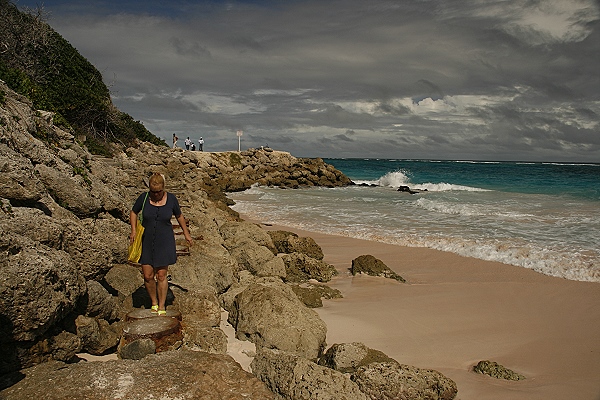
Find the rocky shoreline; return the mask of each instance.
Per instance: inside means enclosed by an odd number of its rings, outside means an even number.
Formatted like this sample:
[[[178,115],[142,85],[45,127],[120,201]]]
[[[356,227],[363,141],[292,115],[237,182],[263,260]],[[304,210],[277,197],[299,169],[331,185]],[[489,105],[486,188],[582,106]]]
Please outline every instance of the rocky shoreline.
[[[242,219],[228,207],[227,191],[245,190],[255,184],[297,189],[306,186],[334,187],[353,184],[347,177],[320,159],[301,159],[284,152],[265,149],[218,153],[193,152],[141,143],[109,159],[90,155],[79,140],[52,123],[52,114],[32,109],[30,101],[10,90],[0,80],[0,89],[6,94],[0,108],[0,163],[2,174],[0,189],[0,249],[3,253],[0,300],[0,396],[5,399],[38,398],[144,398],[166,392],[172,398],[388,399],[402,395],[411,398],[453,399],[457,392],[455,383],[437,372],[404,365],[359,343],[336,344],[327,349],[327,327],[311,307],[318,307],[321,299],[340,296],[325,285],[336,269],[322,261],[323,254],[315,240],[282,231],[270,232]],[[147,178],[153,171],[166,175],[166,188],[177,196],[196,244],[170,268],[171,278],[169,308],[181,314],[182,338],[168,344],[167,351],[127,352],[121,342],[126,315],[134,309],[148,306],[139,269],[126,263],[129,210],[136,196],[146,189]],[[223,308],[238,339],[252,341],[258,348],[249,374],[227,354],[227,337],[219,326]],[[97,355],[119,352],[121,359],[103,363],[77,362],[81,352]]]

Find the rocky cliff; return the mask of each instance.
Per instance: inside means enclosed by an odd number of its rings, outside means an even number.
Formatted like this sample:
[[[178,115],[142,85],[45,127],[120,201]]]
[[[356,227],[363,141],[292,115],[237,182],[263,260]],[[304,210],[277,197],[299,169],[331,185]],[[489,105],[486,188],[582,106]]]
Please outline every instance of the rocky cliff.
[[[326,325],[298,294],[298,284],[313,279],[325,283],[336,271],[322,260],[322,253],[314,241],[285,232],[268,233],[256,225],[241,220],[228,206],[224,191],[242,190],[256,184],[297,188],[314,185],[331,187],[352,184],[347,177],[319,159],[301,159],[270,149],[255,149],[242,152],[216,153],[191,152],[142,143],[110,159],[92,156],[78,140],[53,124],[52,114],[35,110],[27,99],[14,93],[0,80],[0,376],[0,398],[15,399],[34,396],[48,398],[147,398],[151,394],[170,393],[181,398],[341,398],[337,389],[347,391],[349,398],[364,398],[372,372],[355,381],[329,367],[316,364],[326,348]],[[170,269],[171,281],[168,306],[182,316],[183,335],[166,350],[138,361],[122,359],[87,367],[76,355],[82,352],[99,355],[117,352],[127,313],[136,308],[148,306],[140,270],[126,262],[129,231],[128,214],[135,197],[146,189],[147,179],[153,171],[166,175],[166,188],[177,195],[195,243]],[[256,360],[254,377],[226,355],[227,339],[219,327],[222,309],[226,310],[238,338],[254,342],[261,355]],[[345,377],[338,386],[323,389],[317,382],[322,370],[334,381],[340,376]],[[315,382],[306,382],[293,371],[296,365],[311,371]],[[448,388],[444,393],[456,394],[454,383],[442,381]],[[119,353],[122,358],[136,358],[125,354],[139,354],[140,344],[135,351]],[[324,296],[323,285],[316,285],[316,297]],[[159,383],[146,377],[155,373],[162,378]],[[169,379],[169,373],[177,374],[176,382]],[[283,376],[280,370],[290,370],[290,376]]]

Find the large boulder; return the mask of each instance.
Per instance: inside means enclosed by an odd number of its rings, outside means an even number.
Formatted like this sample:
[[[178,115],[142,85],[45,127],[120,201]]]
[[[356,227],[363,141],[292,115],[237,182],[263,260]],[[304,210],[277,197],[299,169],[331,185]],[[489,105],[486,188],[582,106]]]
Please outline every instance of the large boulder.
[[[0,314],[4,322],[0,325],[0,342],[21,341],[31,341],[39,337],[74,310],[79,300],[86,292],[86,283],[67,253],[33,242],[29,239],[0,230],[0,251],[6,255],[0,259],[0,267],[2,271],[2,279],[0,279]]]
[[[275,255],[266,247],[252,241],[247,241],[240,244],[236,247],[230,250],[231,255],[236,259],[240,267],[249,271],[253,274],[260,277],[286,277],[286,269],[283,259]]]
[[[286,269],[286,273],[285,280],[288,282],[302,282],[314,279],[320,282],[329,282],[333,276],[337,275],[337,271],[334,266],[323,261],[313,258],[302,253],[295,252],[290,254],[282,254],[280,256],[284,262]]]
[[[280,399],[299,400],[367,400],[368,398],[349,377],[340,372],[318,365],[306,359],[291,353],[272,349],[260,348],[251,364],[253,374],[266,384],[271,391],[278,394]]]
[[[380,260],[371,255],[362,255],[352,260],[351,274],[354,275],[364,273],[373,276],[385,277],[386,278],[394,279],[400,282],[405,282],[404,278],[403,278],[388,267]]]
[[[318,361],[319,365],[334,369],[343,373],[350,373],[354,372],[359,368],[374,362],[385,362],[399,364],[395,360],[389,357],[380,351],[372,349],[359,342],[334,344],[322,355]]]
[[[177,263],[169,268],[169,272],[172,277],[172,281],[177,284],[188,290],[207,285],[214,287],[218,293],[223,293],[234,283],[236,274],[239,268],[237,262],[224,247],[219,244],[215,244],[211,245],[204,243],[206,241],[196,241],[191,249],[189,256],[183,257],[179,257]]]
[[[152,399],[157,398],[211,400],[229,399],[234,400],[267,400],[275,397],[260,380],[244,370],[230,356],[183,350],[166,352],[149,355],[140,360],[114,360],[103,362],[82,362],[74,364],[66,364],[59,362],[46,363],[21,372],[25,377],[4,377],[4,383],[11,378],[19,382],[0,392],[0,398],[7,400],[36,399],[59,400],[77,400],[92,399],[99,400],[122,399]]]
[[[422,369],[415,367],[396,363],[382,362],[375,362],[359,368],[350,377],[371,400],[393,400],[400,399],[423,400],[453,400],[458,392],[455,382],[436,371]]]
[[[3,181],[0,187],[0,197],[11,200],[12,204],[16,206],[21,205],[33,204],[39,200],[46,192],[44,185],[43,185],[34,173],[34,167],[30,160],[15,152],[3,143],[0,143],[0,169]]]
[[[183,324],[192,324],[209,328],[219,326],[221,318],[221,309],[220,304],[213,287],[206,286],[203,288],[198,288],[187,291],[177,291],[173,307],[180,312],[183,317]]]
[[[250,241],[254,242],[269,249],[273,254],[277,254],[277,251],[269,234],[269,233],[256,224],[244,221],[240,222],[231,221],[226,223],[220,227],[220,232],[227,248],[230,249],[234,248],[245,242]]]
[[[59,169],[42,164],[38,164],[35,168],[35,172],[41,181],[51,194],[54,199],[63,207],[82,217],[97,215],[101,208],[101,204],[99,200],[91,195],[91,184],[86,181],[84,177],[76,174],[68,175]]]
[[[306,307],[286,284],[274,278],[262,278],[251,284],[243,291],[236,296],[233,307],[229,314],[228,321],[236,330],[236,337],[241,340],[248,340],[259,346],[278,349],[294,353],[308,359],[315,359],[319,357],[324,349],[327,329],[325,324],[315,311]]]

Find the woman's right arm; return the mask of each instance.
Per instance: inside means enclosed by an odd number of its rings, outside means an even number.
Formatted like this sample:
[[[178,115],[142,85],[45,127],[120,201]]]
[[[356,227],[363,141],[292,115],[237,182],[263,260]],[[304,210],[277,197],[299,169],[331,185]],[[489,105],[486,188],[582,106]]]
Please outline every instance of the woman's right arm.
[[[130,222],[131,228],[130,239],[130,243],[133,243],[136,235],[137,221],[137,215],[134,211],[130,211]]]

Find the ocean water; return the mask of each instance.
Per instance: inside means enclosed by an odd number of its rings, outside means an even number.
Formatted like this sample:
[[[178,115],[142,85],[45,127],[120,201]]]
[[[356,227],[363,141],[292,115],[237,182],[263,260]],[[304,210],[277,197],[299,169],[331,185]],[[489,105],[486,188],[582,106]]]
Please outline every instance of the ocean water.
[[[600,282],[600,164],[537,163],[364,159],[324,159],[351,178],[357,185],[340,188],[311,188],[294,190],[255,186],[248,190],[227,195],[236,202],[234,210],[266,223],[285,225],[315,232],[327,233],[408,246],[427,247],[481,259],[497,261],[531,269],[544,274],[572,280]],[[412,195],[396,190],[403,185],[428,191]]]

